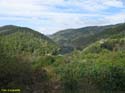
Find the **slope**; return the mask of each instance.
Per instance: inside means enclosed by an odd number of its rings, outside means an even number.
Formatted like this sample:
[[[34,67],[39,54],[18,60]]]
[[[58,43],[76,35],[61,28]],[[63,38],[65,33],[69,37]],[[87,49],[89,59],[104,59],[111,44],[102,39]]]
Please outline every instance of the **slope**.
[[[56,51],[58,48],[58,46],[50,39],[44,35],[40,33],[29,28],[23,27],[21,27],[9,25],[7,26],[0,27],[0,43],[3,47],[3,52],[7,52],[8,55],[24,54],[27,53],[25,54],[36,55],[41,55],[52,54],[56,53]]]
[[[125,31],[123,31],[125,26],[124,26],[125,24],[116,24],[116,25],[100,26],[94,26],[77,29],[74,29],[64,30],[56,33],[50,36],[50,38],[54,40],[56,42],[61,46],[64,47],[69,47],[73,49],[71,50],[76,49],[80,49],[80,50],[86,47],[90,44],[100,39],[112,36],[113,35],[120,33],[124,33]],[[113,31],[116,30],[118,31]],[[120,32],[121,31],[123,32]]]

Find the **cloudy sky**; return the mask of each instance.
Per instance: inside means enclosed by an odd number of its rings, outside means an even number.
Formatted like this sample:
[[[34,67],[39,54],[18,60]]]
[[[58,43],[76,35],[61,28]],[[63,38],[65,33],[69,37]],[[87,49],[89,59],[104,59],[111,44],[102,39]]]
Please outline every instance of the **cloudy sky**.
[[[125,0],[0,0],[0,26],[7,25],[11,25],[9,24],[15,25],[29,27],[45,34],[51,34],[57,31],[62,29],[73,28],[78,28],[87,26],[100,25],[104,25],[120,23],[125,22]]]

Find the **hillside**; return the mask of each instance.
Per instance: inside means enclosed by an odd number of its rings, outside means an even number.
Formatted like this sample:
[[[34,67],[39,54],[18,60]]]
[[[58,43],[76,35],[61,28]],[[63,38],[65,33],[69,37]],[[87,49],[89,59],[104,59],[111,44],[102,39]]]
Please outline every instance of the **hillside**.
[[[7,88],[15,89],[19,88],[22,93],[92,93],[94,90],[97,93],[105,93],[115,91],[120,92],[125,90],[125,24],[118,24],[118,25],[103,27],[87,27],[82,29],[89,29],[86,31],[78,31],[78,34],[76,33],[76,36],[81,37],[76,43],[80,43],[82,46],[80,51],[76,50],[68,54],[62,55],[58,54],[59,48],[52,40],[45,36],[31,29],[25,27],[11,26],[13,25],[5,26],[0,28],[0,83],[1,88],[9,89]],[[74,34],[73,38],[76,38],[74,31],[73,32],[71,28],[67,36],[68,40]],[[68,44],[66,47],[66,51],[72,51],[71,46],[67,48]],[[83,45],[84,41],[86,46]],[[60,33],[66,33],[63,31]],[[85,33],[85,35],[79,33]],[[84,37],[85,39],[80,39]],[[94,29],[94,31],[90,30]]]
[[[125,37],[119,37],[121,38],[117,37],[118,38],[114,37],[116,38],[112,37],[114,38],[109,38],[100,40],[94,43],[87,47],[88,48],[83,49],[83,53],[98,53],[106,51],[114,52],[117,51],[124,51],[125,49]]]
[[[96,93],[107,93],[107,91],[112,92],[112,91],[116,92],[125,91],[125,48],[125,39],[124,30],[120,30],[117,26],[116,28],[112,28],[111,32],[115,33],[115,30],[117,33],[118,29],[120,32],[111,36],[110,34],[103,35],[103,39],[100,39],[95,42],[91,44],[87,47],[80,51],[76,50],[69,54],[66,54],[62,62],[64,63],[57,64],[59,65],[56,67],[59,74],[63,83],[63,85],[67,90],[67,88],[71,91],[80,91],[79,93],[91,93],[92,91],[96,91]]]
[[[8,55],[24,54],[27,53],[25,54],[38,55],[36,56],[41,55],[52,54],[56,53],[56,51],[58,48],[58,46],[50,39],[44,35],[40,33],[29,28],[23,27],[14,26],[10,25],[8,25],[6,26],[0,27],[0,43],[3,47],[3,51],[8,53]]]
[[[125,86],[125,56],[125,36],[119,36],[117,37],[102,39],[90,45],[82,51],[76,51],[72,54],[71,59],[72,57],[73,62],[71,62],[72,66],[75,65],[75,67],[72,67],[72,71],[69,71],[76,77],[77,75],[77,79],[80,78],[80,80],[83,79],[84,84],[87,83],[86,80],[87,77],[88,82],[92,82],[87,84],[89,85],[87,86],[84,86],[84,90],[86,89],[90,89],[88,91],[96,87],[96,89],[104,90],[120,91],[125,91],[124,84]],[[74,68],[75,70],[75,72],[80,73],[80,74],[73,74]],[[78,84],[82,84],[82,82],[80,81],[78,81]],[[77,69],[78,68],[80,69]],[[82,73],[82,76],[81,74]],[[89,86],[89,88],[88,87]]]
[[[120,33],[124,35],[125,33],[124,28],[125,30],[125,24],[116,24],[116,25],[100,26],[95,26],[82,28],[76,29],[72,29],[60,31],[50,36],[50,38],[54,40],[56,42],[65,49],[62,50],[66,52],[68,51],[65,51],[66,47],[69,49],[73,49],[71,51],[74,49],[80,49],[80,50],[86,47],[90,44],[93,43],[98,40],[104,38],[109,37],[116,34],[120,34]]]

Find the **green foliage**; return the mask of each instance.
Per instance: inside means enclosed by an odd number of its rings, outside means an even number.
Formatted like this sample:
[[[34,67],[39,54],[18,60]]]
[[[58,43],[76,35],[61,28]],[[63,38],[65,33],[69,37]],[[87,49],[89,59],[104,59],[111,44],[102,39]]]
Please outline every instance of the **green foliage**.
[[[14,88],[21,89],[21,91],[29,91],[25,88],[28,87],[32,84],[31,83],[32,79],[31,81],[32,70],[30,64],[25,62],[19,61],[18,59],[6,56],[5,54],[0,53],[1,57],[0,55],[0,88],[6,88],[4,89],[9,88]]]
[[[72,62],[68,63],[58,66],[56,70],[57,72],[60,76],[62,83],[63,87],[67,90],[67,89],[72,90],[81,90],[81,89],[89,91],[95,90],[106,91],[125,91],[125,60],[124,55],[125,57],[125,52],[121,52],[117,51],[115,52],[101,52],[97,54],[92,54],[80,55],[82,57],[77,59],[79,61],[77,62]]]
[[[102,27],[90,27],[86,28],[78,29],[78,33],[71,29],[67,35],[68,40],[72,37],[72,40],[67,41],[66,38],[60,42],[66,41],[63,47],[68,46],[64,52],[72,50],[72,47],[81,46],[74,50],[72,53],[63,55],[58,54],[59,49],[57,45],[53,41],[49,39],[45,36],[34,31],[28,28],[24,28],[13,26],[7,26],[0,28],[0,88],[20,88],[23,93],[55,93],[55,92],[59,93],[63,92],[72,93],[76,93],[81,91],[81,93],[85,92],[100,91],[125,91],[125,49],[124,24],[120,24],[118,25]],[[82,44],[89,47],[84,48],[81,52],[76,49],[81,49]],[[60,35],[66,35],[64,30]],[[69,34],[73,32],[73,35]],[[69,43],[71,45],[65,45]],[[84,36],[82,36],[83,34],[84,32]],[[83,43],[83,39],[85,40]],[[78,46],[77,41],[79,43]],[[61,38],[64,36],[60,37]]]
[[[51,56],[41,56],[41,57],[36,60],[36,61],[32,63],[34,68],[43,67],[50,65],[52,65],[55,61],[55,59]]]
[[[72,90],[81,90],[81,88],[84,92],[84,90],[91,91],[95,90],[100,91],[125,91],[125,51],[124,52],[125,44],[125,39],[123,38],[107,38],[109,39],[104,39],[92,44],[92,45],[86,48],[81,52],[79,51],[75,51],[68,55],[64,56],[64,59],[67,59],[61,61],[65,64],[59,65],[58,65],[56,70],[59,75],[62,82],[62,86],[67,90],[67,89]]]
[[[97,59],[93,60],[91,59],[87,59],[92,62],[92,63],[87,72],[87,74],[90,78],[91,77],[92,82],[97,85],[97,86],[99,89],[108,90],[116,90],[114,91],[118,90],[123,91],[125,90],[124,86],[125,88],[124,84],[125,86],[125,60],[124,55],[125,57],[125,52],[113,52],[109,53],[99,53]],[[92,55],[91,57],[93,57]]]
[[[59,75],[60,75],[61,79],[62,86],[64,89],[65,90],[68,92],[69,91],[73,93],[76,91],[78,92],[79,87],[79,83],[80,77],[82,77],[84,73],[84,65],[82,63],[78,63],[74,62],[76,63],[69,63],[59,66],[56,70]]]
[[[28,53],[35,56],[51,54],[56,54],[58,50],[58,46],[55,43],[45,36],[28,28],[15,27],[17,28],[15,30],[14,28],[6,31],[2,31],[0,34],[0,42],[3,46],[3,50],[5,53],[6,51],[8,55],[24,54],[26,53],[27,55]]]
[[[20,89],[21,91],[21,93],[30,93],[34,92],[41,93],[49,93],[47,92],[52,90],[49,90],[50,88],[49,82],[50,83],[47,72],[42,68],[40,66],[40,68],[38,67],[34,69],[33,67],[32,69],[32,64],[26,60],[21,60],[16,57],[11,57],[7,55],[6,54],[6,53],[1,52],[2,46],[0,46],[0,88],[5,89]]]
[[[0,88],[8,89],[13,88],[17,88],[21,89],[21,92],[24,93],[35,93],[33,92],[40,93],[50,93],[50,85],[51,81],[49,80],[49,76],[47,71],[43,67],[50,65],[54,62],[52,55],[56,55],[58,53],[59,49],[59,48],[52,40],[45,36],[31,29],[22,27],[13,26],[9,25],[11,26],[5,26],[0,28]]]
[[[54,34],[50,36],[51,38],[61,46],[63,46],[62,51],[64,51],[64,53],[68,53],[74,51],[72,50],[77,49],[82,50],[82,49],[87,47],[93,43],[101,39],[112,38],[117,38],[115,37],[119,38],[117,37],[121,38],[125,36],[125,24],[115,24],[117,25],[101,26],[96,26],[88,27],[77,29],[70,29],[61,31]],[[65,50],[68,49],[73,49],[69,51],[70,50]]]
[[[98,41],[95,43],[84,49],[83,51],[87,53],[96,53],[110,51],[123,51],[125,48],[125,38],[110,38],[108,39],[103,39],[99,41]]]

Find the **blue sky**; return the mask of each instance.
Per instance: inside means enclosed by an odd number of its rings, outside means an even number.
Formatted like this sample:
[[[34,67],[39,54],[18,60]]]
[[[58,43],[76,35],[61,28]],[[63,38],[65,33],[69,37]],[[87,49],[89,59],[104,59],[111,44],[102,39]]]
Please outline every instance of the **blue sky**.
[[[115,24],[125,22],[125,0],[0,0],[0,26],[7,25],[11,25],[9,24],[27,27],[29,27],[38,31],[45,34],[51,34],[63,29],[72,28],[78,28],[87,26],[102,25]]]

